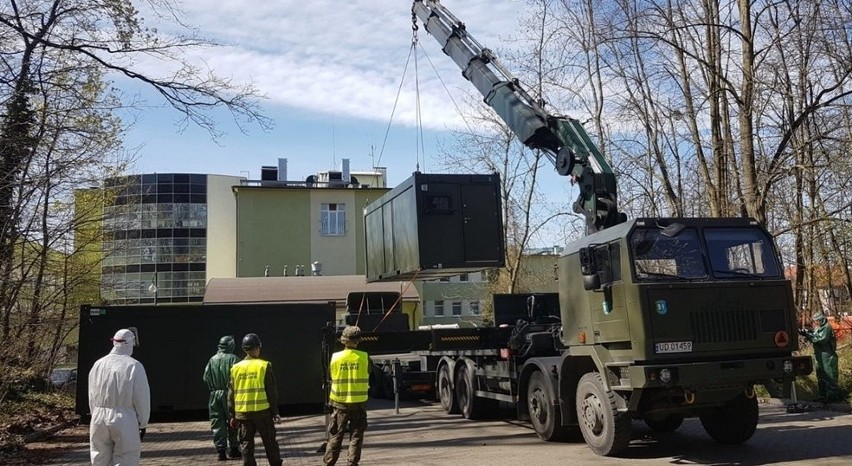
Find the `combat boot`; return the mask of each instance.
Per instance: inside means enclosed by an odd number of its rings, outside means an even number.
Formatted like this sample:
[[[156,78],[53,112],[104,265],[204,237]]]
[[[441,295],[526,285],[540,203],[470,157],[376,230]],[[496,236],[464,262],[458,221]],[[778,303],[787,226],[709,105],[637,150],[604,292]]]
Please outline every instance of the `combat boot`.
[[[236,459],[241,458],[241,454],[238,448],[234,447],[231,447],[229,451],[228,456],[229,458]]]
[[[218,461],[225,461],[227,460],[226,451],[223,449],[219,449],[218,451],[217,449],[218,455]]]

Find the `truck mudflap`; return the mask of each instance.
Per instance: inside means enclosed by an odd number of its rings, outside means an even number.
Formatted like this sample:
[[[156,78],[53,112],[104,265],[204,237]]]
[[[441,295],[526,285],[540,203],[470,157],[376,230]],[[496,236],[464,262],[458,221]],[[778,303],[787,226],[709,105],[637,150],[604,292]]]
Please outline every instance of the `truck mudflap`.
[[[722,389],[733,386],[764,383],[774,379],[789,379],[810,374],[813,369],[812,357],[807,356],[780,356],[772,357],[706,362],[623,366],[614,368],[619,384],[612,384],[611,388],[617,390],[626,390],[650,388],[670,388],[679,387],[691,390],[705,390]]]

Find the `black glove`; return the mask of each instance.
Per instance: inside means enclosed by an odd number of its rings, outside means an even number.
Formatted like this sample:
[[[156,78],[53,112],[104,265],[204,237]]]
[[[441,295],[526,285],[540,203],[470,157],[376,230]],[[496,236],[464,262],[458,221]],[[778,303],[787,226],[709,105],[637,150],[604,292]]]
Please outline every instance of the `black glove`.
[[[799,334],[806,337],[809,336],[809,333],[807,329],[799,329]]]
[[[143,428],[139,430],[140,437],[140,441],[142,441],[144,438],[146,431],[146,430],[147,429]]]

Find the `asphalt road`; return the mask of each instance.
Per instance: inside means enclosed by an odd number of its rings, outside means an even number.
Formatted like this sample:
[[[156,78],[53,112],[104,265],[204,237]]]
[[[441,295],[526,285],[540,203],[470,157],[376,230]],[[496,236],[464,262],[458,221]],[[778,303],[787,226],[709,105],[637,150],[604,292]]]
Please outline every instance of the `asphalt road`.
[[[703,430],[698,420],[688,419],[676,433],[656,434],[639,422],[634,422],[634,436],[629,448],[618,459],[595,456],[582,442],[566,443],[547,443],[539,440],[529,425],[509,419],[508,415],[482,421],[467,421],[458,416],[447,416],[436,403],[405,402],[397,415],[389,401],[373,400],[370,405],[368,430],[361,465],[520,465],[525,466],[605,464],[679,464],[754,465],[772,464],[845,465],[852,464],[852,415],[830,410],[816,410],[790,415],[777,399],[761,405],[761,422],[754,437],[743,445],[725,446],[715,443]],[[142,458],[142,465],[166,465],[241,464],[235,461],[216,463],[207,422],[176,422],[150,425],[145,440]],[[285,456],[285,464],[317,465],[322,463],[320,454],[315,452],[323,440],[324,415],[286,417],[278,432],[278,439]],[[50,440],[30,445],[30,460],[16,464],[88,464],[87,426],[82,425],[64,431]],[[265,464],[258,439],[259,464]]]

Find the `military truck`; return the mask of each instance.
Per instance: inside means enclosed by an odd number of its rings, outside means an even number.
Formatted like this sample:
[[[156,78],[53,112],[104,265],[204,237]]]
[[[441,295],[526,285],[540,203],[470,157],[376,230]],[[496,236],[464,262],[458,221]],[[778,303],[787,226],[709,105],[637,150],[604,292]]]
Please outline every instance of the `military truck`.
[[[540,438],[551,441],[580,432],[591,449],[598,455],[617,455],[629,445],[633,419],[643,420],[654,431],[675,431],[687,417],[698,417],[708,434],[722,445],[746,442],[756,430],[759,409],[753,386],[774,381],[789,382],[812,371],[811,358],[796,355],[798,341],[791,285],[785,277],[772,237],[757,221],[745,218],[639,218],[628,221],[618,208],[615,174],[578,121],[548,113],[499,62],[494,55],[468,35],[464,25],[436,0],[414,0],[412,12],[485,99],[525,145],[546,153],[560,175],[570,176],[581,188],[573,209],[587,218],[587,236],[567,246],[558,261],[558,306],[529,295],[526,305],[510,304],[499,312],[520,317],[513,322],[490,328],[431,331],[422,355],[429,370],[434,370],[438,395],[444,410],[471,418],[485,416],[501,401],[514,403],[520,418],[529,420]],[[387,209],[367,207],[367,241],[391,237],[395,245],[416,243],[416,234],[399,240],[391,222],[380,221],[394,205],[381,197],[375,204],[391,206]],[[399,269],[385,242],[385,254],[366,259],[387,268],[373,278],[441,275],[441,265],[412,272]],[[432,207],[426,201],[413,207],[425,212]],[[425,182],[414,191],[425,192],[431,188]],[[447,230],[444,241],[454,237]]]

